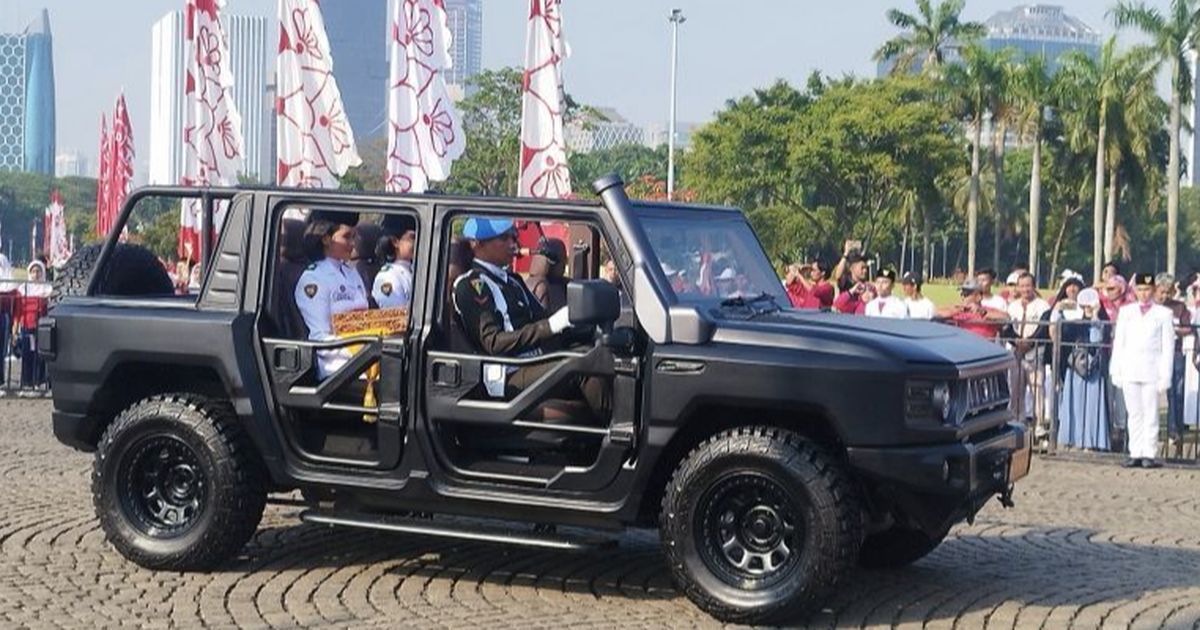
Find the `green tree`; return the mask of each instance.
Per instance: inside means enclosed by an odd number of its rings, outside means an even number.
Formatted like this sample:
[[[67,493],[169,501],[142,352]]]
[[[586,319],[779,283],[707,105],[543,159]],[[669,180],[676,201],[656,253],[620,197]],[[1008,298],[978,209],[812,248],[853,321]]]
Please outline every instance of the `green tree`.
[[[913,192],[922,204],[939,204],[939,179],[959,162],[958,128],[949,112],[937,102],[931,82],[914,79],[891,79],[830,87],[798,117],[789,134],[791,176],[804,188],[806,202],[797,208],[819,227],[819,212],[827,207],[836,213],[839,233],[823,235],[829,244],[848,235],[864,239],[864,246],[876,251],[900,244],[895,237],[903,220],[903,209],[906,195]]]
[[[1189,52],[1200,48],[1200,0],[1172,0],[1166,14],[1141,2],[1120,1],[1109,13],[1118,27],[1134,27],[1149,37],[1158,65],[1168,64],[1170,74],[1171,96],[1169,115],[1169,155],[1167,171],[1167,270],[1172,273],[1176,271],[1178,236],[1178,209],[1179,205],[1181,106],[1191,102],[1193,78],[1186,57]]]
[[[469,80],[474,91],[458,104],[466,141],[465,152],[455,163],[444,187],[448,192],[479,195],[516,195],[519,175],[522,73],[520,69],[510,67],[497,70],[486,70]]]
[[[985,25],[977,22],[965,22],[960,18],[966,0],[942,0],[935,8],[929,0],[916,0],[917,14],[912,14],[893,8],[886,13],[888,21],[905,32],[885,42],[874,54],[875,61],[895,60],[892,74],[908,74],[920,63],[922,73],[936,74],[941,71],[944,60],[944,50],[949,43],[961,44],[977,39],[986,33]]]
[[[649,176],[656,180],[666,180],[667,151],[665,144],[653,149],[640,145],[627,144],[585,153],[573,153],[569,159],[572,178],[580,186],[589,185],[599,177],[615,171],[627,182],[632,182],[642,177]]]
[[[1045,114],[1052,101],[1055,80],[1048,74],[1046,61],[1043,55],[1026,56],[1013,75],[1013,90],[1015,98],[1015,118],[1020,135],[1030,142],[1032,151],[1030,163],[1028,206],[1028,238],[1029,248],[1028,265],[1031,273],[1038,277],[1040,264],[1039,251],[1042,194],[1042,154]]]
[[[683,160],[683,181],[703,201],[751,209],[763,206],[799,206],[801,202],[800,188],[789,172],[788,159],[789,128],[808,106],[813,97],[797,90],[784,81],[778,81],[769,88],[756,90],[750,95],[727,102],[725,108],[717,113],[716,119],[693,133],[691,148]]]
[[[996,53],[992,53],[978,45],[970,45],[963,50],[963,63],[948,67],[946,74],[947,83],[952,93],[957,97],[960,113],[968,119],[971,132],[971,164],[967,210],[967,235],[968,239],[967,268],[968,275],[974,276],[977,250],[978,214],[980,202],[980,189],[982,126],[992,100],[993,88],[1001,82],[1002,71]]]

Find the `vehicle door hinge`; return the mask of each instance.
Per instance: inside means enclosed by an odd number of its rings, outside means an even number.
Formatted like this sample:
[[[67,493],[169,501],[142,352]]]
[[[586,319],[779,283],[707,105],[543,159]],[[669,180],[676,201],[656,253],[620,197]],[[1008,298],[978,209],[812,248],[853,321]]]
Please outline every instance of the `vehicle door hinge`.
[[[632,447],[635,441],[636,435],[635,425],[631,422],[620,422],[612,425],[609,432],[610,439],[612,443],[621,446]]]

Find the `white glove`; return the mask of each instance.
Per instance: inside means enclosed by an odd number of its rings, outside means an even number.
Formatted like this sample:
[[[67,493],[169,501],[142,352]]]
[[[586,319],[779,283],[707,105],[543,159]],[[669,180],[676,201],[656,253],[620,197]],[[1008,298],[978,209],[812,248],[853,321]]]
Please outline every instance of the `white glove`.
[[[552,333],[557,334],[571,327],[568,309],[567,307],[562,307],[549,318],[549,324]]]

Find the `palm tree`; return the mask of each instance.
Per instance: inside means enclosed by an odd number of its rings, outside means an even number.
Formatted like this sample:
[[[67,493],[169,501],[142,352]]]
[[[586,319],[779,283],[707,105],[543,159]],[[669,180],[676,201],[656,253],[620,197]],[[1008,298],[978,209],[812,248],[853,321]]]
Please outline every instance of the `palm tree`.
[[[1157,9],[1148,7],[1143,2],[1133,3],[1122,0],[1109,12],[1117,27],[1133,26],[1150,38],[1158,65],[1169,64],[1171,80],[1171,97],[1169,115],[1169,155],[1167,171],[1167,211],[1168,217],[1167,272],[1175,273],[1177,258],[1178,216],[1180,176],[1180,151],[1181,105],[1191,102],[1193,78],[1186,57],[1188,51],[1200,48],[1200,0],[1172,0],[1165,15]]]
[[[1102,47],[1098,58],[1093,58],[1079,51],[1073,51],[1065,56],[1062,71],[1065,79],[1060,86],[1064,92],[1061,96],[1063,101],[1062,114],[1073,132],[1072,143],[1078,151],[1082,148],[1081,143],[1088,142],[1095,152],[1093,207],[1093,278],[1099,278],[1104,259],[1105,163],[1110,105],[1120,96],[1116,93],[1118,68],[1115,36],[1107,40]],[[1080,123],[1085,120],[1091,122],[1096,130],[1095,135],[1081,133]]]
[[[879,62],[895,60],[892,74],[906,74],[919,64],[923,73],[935,73],[941,70],[944,60],[944,52],[948,45],[962,44],[983,36],[987,30],[982,23],[961,21],[960,16],[966,0],[943,0],[934,8],[929,0],[916,0],[918,10],[916,15],[891,8],[886,15],[891,23],[905,32],[885,42],[875,53],[874,59]]]
[[[1028,266],[1031,273],[1038,278],[1039,272],[1040,219],[1042,186],[1042,155],[1045,114],[1052,101],[1056,79],[1048,74],[1046,59],[1041,55],[1032,55],[1025,58],[1013,76],[1013,87],[1017,103],[1016,120],[1020,135],[1031,140],[1032,150],[1028,210],[1029,253]]]
[[[1110,130],[1106,151],[1108,166],[1109,190],[1104,232],[1104,259],[1112,259],[1115,250],[1116,218],[1121,189],[1121,175],[1124,166],[1134,172],[1151,172],[1153,168],[1152,144],[1154,136],[1161,128],[1170,107],[1156,94],[1154,82],[1155,76],[1150,50],[1138,47],[1118,59],[1114,84],[1116,97],[1110,106],[1107,124]]]
[[[968,275],[973,276],[975,271],[977,226],[980,201],[980,154],[982,142],[982,126],[991,101],[992,90],[1000,81],[1000,70],[996,55],[977,45],[970,45],[963,50],[963,63],[946,67],[947,83],[959,101],[963,113],[968,120],[971,132],[971,166],[967,207],[968,237]]]
[[[993,234],[993,269],[1001,269],[1000,258],[1001,240],[1007,213],[1005,191],[1004,164],[1008,129],[1017,112],[1017,106],[1013,84],[1017,67],[1012,60],[1014,49],[1006,48],[990,53],[995,69],[996,82],[991,86],[989,103],[990,117],[992,129],[992,153],[991,160],[995,183],[995,202],[993,206],[994,229]]]

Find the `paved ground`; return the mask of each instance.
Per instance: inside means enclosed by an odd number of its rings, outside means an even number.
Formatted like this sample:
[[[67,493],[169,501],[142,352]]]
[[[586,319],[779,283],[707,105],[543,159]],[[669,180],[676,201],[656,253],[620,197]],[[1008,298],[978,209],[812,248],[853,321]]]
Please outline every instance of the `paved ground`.
[[[650,533],[627,534],[616,553],[573,555],[381,535],[296,524],[287,508],[269,508],[258,535],[240,560],[212,574],[150,573],[125,562],[105,543],[94,519],[88,493],[89,457],[59,446],[50,435],[46,401],[8,400],[0,402],[0,627],[298,627],[566,627],[691,627],[716,625],[673,591]],[[960,527],[932,556],[906,570],[857,573],[823,613],[807,622],[814,627],[1048,628],[1200,628],[1200,470],[1126,471],[1108,463],[1040,459],[1017,494],[1017,509],[1004,511],[993,503],[973,526]]]

